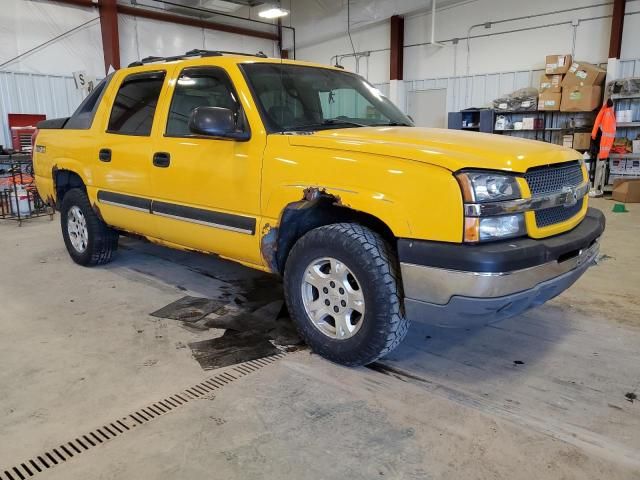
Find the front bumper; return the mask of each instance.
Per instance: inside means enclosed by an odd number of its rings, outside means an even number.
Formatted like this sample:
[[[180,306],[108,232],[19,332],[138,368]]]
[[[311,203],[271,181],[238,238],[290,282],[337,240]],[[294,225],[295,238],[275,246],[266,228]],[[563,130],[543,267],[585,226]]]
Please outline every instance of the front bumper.
[[[570,232],[544,239],[520,239],[476,245],[454,244],[400,239],[398,247],[405,298],[405,314],[409,319],[441,326],[469,326],[486,324],[504,319],[521,313],[528,309],[542,304],[559,294],[573,284],[596,260],[599,250],[599,238],[604,230],[605,224],[604,216],[599,210],[589,209],[583,221]]]

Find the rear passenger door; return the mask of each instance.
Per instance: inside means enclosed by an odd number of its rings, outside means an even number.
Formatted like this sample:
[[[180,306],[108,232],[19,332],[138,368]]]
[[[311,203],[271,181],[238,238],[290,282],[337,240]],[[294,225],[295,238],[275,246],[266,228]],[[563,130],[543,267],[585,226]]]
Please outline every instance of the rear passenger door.
[[[123,79],[112,101],[105,133],[99,137],[94,184],[97,189],[96,194],[101,214],[108,224],[129,231],[152,236],[156,234],[155,223],[150,211],[152,196],[151,176],[153,144],[152,137],[156,108],[165,84],[166,71],[161,70],[129,74]]]
[[[239,70],[229,71],[220,67],[198,66],[181,69],[176,80],[171,82],[168,95],[171,99],[164,115],[163,133],[158,134],[154,155],[163,159],[164,163],[154,165],[151,175],[154,193],[153,211],[158,226],[160,239],[185,247],[215,253],[254,265],[261,264],[258,237],[255,230],[259,224],[261,167],[265,141],[265,135],[254,131],[248,141],[240,141],[193,135],[187,126],[193,109],[202,106],[227,108],[233,112],[239,129],[251,132],[250,126],[244,115],[245,107],[236,87],[243,79]]]

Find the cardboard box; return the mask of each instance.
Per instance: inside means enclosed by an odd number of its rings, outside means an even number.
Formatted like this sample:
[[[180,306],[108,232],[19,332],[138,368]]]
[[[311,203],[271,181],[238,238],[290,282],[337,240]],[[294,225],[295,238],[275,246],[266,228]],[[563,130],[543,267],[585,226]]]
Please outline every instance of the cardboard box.
[[[563,78],[563,74],[556,74],[554,75],[542,75],[540,82],[539,90],[542,92],[547,91],[555,93],[561,93],[561,83]]]
[[[609,166],[611,176],[612,175],[624,175],[626,170],[626,160],[622,159],[610,159]]]
[[[584,62],[573,62],[573,63],[564,77],[561,84],[563,88],[577,85],[580,86],[601,86],[606,78],[606,70],[600,68],[595,65]]]
[[[534,120],[536,120],[532,117],[523,117],[522,122],[523,126],[521,127],[525,130],[532,130],[536,127],[534,127],[535,123]]]
[[[563,135],[562,144],[563,147],[572,148],[573,148],[573,136],[571,135]]]
[[[623,175],[614,174],[610,174],[608,178],[608,184],[616,185],[622,181],[626,180],[627,178]]]
[[[572,63],[572,56],[569,54],[565,54],[563,55],[550,55],[546,56],[546,63],[545,73],[549,75],[558,74],[562,74],[566,73],[569,69]]]
[[[538,104],[538,110],[543,111],[556,111],[560,110],[560,106],[561,102],[562,94],[553,92],[545,91],[540,94]]]
[[[640,159],[627,159],[626,161],[625,170],[625,174],[627,175],[636,176],[640,176]]]
[[[612,194],[612,199],[619,202],[628,203],[640,203],[640,179],[622,179],[615,182]]]
[[[600,106],[602,98],[602,88],[598,86],[581,86],[576,85],[566,88],[563,87],[562,94],[562,98],[560,110],[563,112],[588,112],[592,111]]]
[[[573,136],[573,148],[577,150],[588,150],[591,145],[591,133],[575,133]]]

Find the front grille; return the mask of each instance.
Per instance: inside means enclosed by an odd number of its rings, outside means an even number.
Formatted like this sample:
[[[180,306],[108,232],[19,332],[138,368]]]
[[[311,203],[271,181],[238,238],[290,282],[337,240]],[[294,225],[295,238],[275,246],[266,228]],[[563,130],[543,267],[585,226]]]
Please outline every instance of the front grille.
[[[579,161],[563,163],[558,166],[540,167],[528,171],[524,176],[529,186],[532,196],[544,194],[561,192],[564,187],[577,187],[583,183],[583,179],[581,167]],[[569,207],[559,206],[537,211],[535,212],[536,224],[538,228],[540,228],[563,222],[578,214],[582,208],[584,202],[584,198],[578,201],[575,205]]]
[[[533,195],[560,192],[564,187],[568,186],[575,187],[582,184],[583,180],[581,167],[579,161],[561,164],[558,166],[540,167],[529,170],[524,176]]]
[[[569,207],[559,206],[541,210],[535,211],[536,226],[540,228],[548,226],[568,220],[579,213],[583,206],[584,198],[583,198],[574,205]]]

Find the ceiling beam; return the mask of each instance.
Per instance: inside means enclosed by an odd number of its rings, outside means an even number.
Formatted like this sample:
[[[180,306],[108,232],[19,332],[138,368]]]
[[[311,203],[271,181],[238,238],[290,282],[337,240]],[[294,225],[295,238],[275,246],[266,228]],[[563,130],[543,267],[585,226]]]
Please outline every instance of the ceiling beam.
[[[609,54],[609,58],[614,58],[619,59],[621,54],[623,31],[625,12],[625,8],[626,0],[614,0],[611,30]]]
[[[391,33],[390,38],[390,80],[403,80],[403,61],[404,39],[404,18],[395,14],[394,16],[390,17],[390,29]]]
[[[118,4],[117,9],[118,13],[144,18],[195,27],[202,28],[253,37],[266,39],[274,41],[278,41],[279,37],[277,33],[256,30],[214,22],[197,18],[163,12],[144,8],[134,7],[126,5]]]
[[[68,5],[84,7],[98,7],[98,1],[90,0],[54,0],[58,3],[68,4]]]

